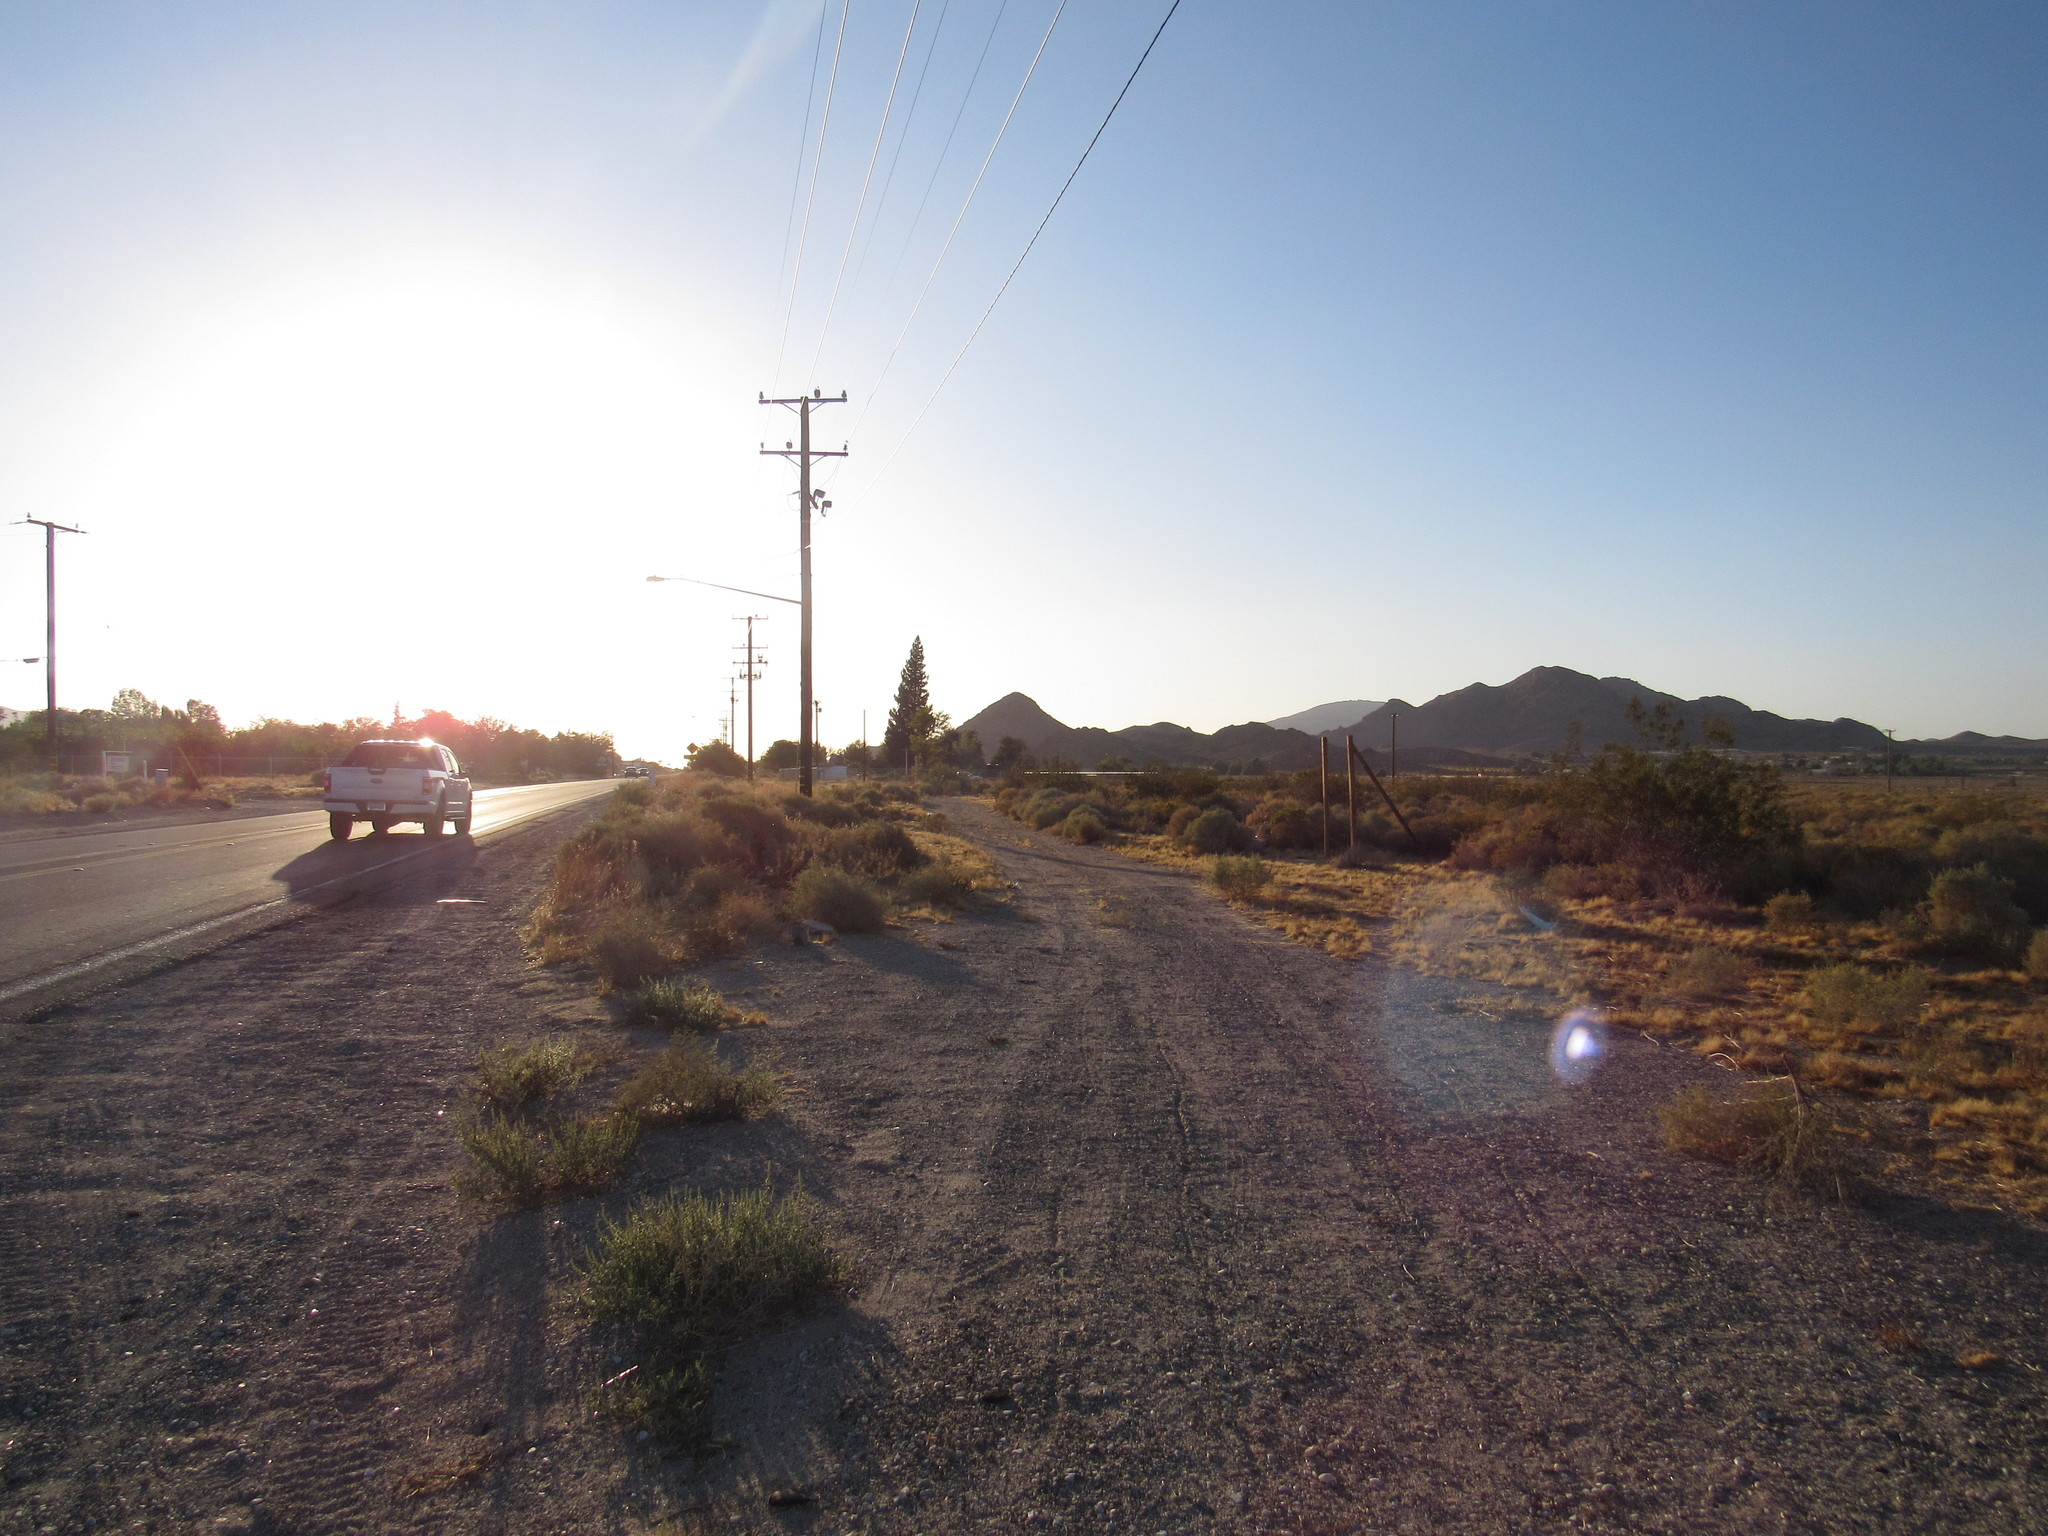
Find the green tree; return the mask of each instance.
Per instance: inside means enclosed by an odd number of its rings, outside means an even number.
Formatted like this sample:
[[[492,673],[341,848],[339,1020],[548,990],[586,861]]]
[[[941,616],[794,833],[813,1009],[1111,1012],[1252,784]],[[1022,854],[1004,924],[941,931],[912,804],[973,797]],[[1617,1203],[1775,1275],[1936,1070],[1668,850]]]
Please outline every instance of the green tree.
[[[903,764],[914,749],[935,734],[936,721],[930,702],[924,650],[920,636],[914,639],[900,677],[894,705],[891,710],[882,744],[882,760],[891,767]]]
[[[800,767],[800,748],[797,742],[787,739],[778,739],[768,746],[761,754],[758,761],[761,768],[771,771]]]
[[[708,772],[721,777],[744,778],[746,773],[746,763],[740,755],[724,742],[715,741],[701,745],[690,744],[685,766],[689,771]]]
[[[113,699],[110,712],[113,718],[125,721],[154,721],[163,715],[164,709],[138,689],[127,688],[118,692]]]

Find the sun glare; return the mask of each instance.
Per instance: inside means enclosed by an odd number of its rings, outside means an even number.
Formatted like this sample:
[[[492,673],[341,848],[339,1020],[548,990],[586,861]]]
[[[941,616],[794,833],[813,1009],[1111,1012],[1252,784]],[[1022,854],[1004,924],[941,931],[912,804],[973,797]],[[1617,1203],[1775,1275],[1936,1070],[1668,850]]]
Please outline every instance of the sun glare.
[[[721,341],[656,306],[642,314],[615,295],[465,273],[435,273],[281,297],[218,327],[205,346],[170,359],[106,455],[78,514],[123,555],[106,565],[109,624],[130,633],[106,650],[134,672],[138,634],[148,632],[152,683],[172,695],[206,677],[229,714],[280,709],[356,711],[395,692],[549,724],[625,725],[602,711],[632,704],[592,695],[598,669],[588,636],[631,634],[635,616],[618,597],[678,534],[714,549],[733,537],[731,513],[751,467],[727,438],[755,429],[750,398],[707,381],[728,372]],[[338,618],[349,626],[348,655],[284,650],[268,642]],[[204,600],[164,590],[157,572],[189,566],[196,545],[210,572]]]

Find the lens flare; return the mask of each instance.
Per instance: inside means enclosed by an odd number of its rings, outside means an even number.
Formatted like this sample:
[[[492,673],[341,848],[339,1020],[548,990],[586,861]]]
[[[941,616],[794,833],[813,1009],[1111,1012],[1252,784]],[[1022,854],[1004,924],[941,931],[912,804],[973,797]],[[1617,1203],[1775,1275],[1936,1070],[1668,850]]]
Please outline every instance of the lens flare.
[[[1600,1069],[1607,1052],[1605,1022],[1596,1009],[1578,1009],[1561,1019],[1552,1033],[1549,1049],[1549,1061],[1553,1073],[1566,1083],[1576,1085],[1589,1081]]]

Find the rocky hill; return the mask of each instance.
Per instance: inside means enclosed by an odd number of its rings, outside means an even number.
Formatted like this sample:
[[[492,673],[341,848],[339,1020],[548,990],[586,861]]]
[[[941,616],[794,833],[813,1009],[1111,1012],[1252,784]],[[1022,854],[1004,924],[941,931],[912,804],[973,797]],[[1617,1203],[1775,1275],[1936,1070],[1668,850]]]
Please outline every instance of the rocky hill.
[[[1638,739],[1626,716],[1630,702],[1668,703],[1696,739],[1705,720],[1717,716],[1731,727],[1736,747],[1757,752],[1831,753],[1884,750],[1883,732],[1860,721],[1789,719],[1720,695],[1685,700],[1624,677],[1597,678],[1562,667],[1537,667],[1502,685],[1475,684],[1416,705],[1393,699],[1351,722],[1325,731],[1333,739],[1349,734],[1381,762],[1398,713],[1401,764],[1415,768],[1496,761],[1554,753],[1575,743],[1583,751]],[[1315,734],[1277,724],[1250,722],[1206,734],[1167,721],[1113,730],[1065,725],[1023,693],[1010,693],[965,722],[991,752],[1006,735],[1025,741],[1035,756],[1093,766],[1106,758],[1123,757],[1136,764],[1242,766],[1257,762],[1277,771],[1312,766],[1320,754]],[[1940,742],[1900,742],[1899,748],[1952,753],[2013,752],[2048,748],[2048,744],[1965,732]]]

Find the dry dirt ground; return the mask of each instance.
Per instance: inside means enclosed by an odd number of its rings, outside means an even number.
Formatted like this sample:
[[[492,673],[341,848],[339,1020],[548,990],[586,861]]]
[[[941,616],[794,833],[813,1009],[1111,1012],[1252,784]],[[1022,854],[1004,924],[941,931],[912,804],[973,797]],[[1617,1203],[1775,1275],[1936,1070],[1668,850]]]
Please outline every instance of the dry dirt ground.
[[[1715,1068],[1630,1038],[1580,1087],[1551,1076],[1541,1023],[1490,1017],[1452,984],[1292,946],[1220,903],[1185,874],[1061,844],[963,803],[948,810],[1016,885],[996,912],[821,947],[761,949],[710,974],[773,1024],[724,1037],[733,1056],[772,1048],[794,1091],[776,1119],[651,1136],[627,1185],[605,1199],[492,1218],[459,1197],[453,1121],[481,1046],[604,1017],[583,980],[526,969],[515,938],[561,824],[508,837],[464,873],[368,898],[12,1029],[0,1092],[0,1531],[863,1532],[2037,1532],[2045,1529],[2041,1299],[2048,1245],[2036,1229],[1900,1197],[1847,1208],[1776,1195],[1659,1150],[1652,1106]],[[591,1412],[589,1390],[627,1360],[569,1308],[574,1266],[601,1214],[665,1187],[747,1188],[766,1178],[808,1188],[856,1270],[855,1293],[725,1360],[714,1407],[719,1453],[692,1463]]]

